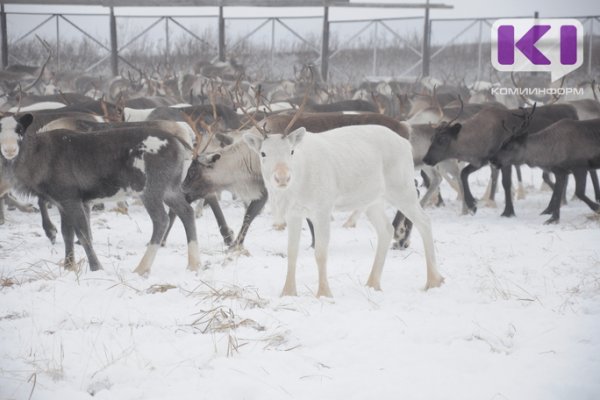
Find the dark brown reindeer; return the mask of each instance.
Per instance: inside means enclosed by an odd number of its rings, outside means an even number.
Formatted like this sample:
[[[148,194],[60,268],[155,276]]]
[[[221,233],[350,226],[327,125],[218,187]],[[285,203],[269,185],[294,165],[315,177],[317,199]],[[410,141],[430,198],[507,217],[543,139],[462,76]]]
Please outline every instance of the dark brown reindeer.
[[[481,111],[466,120],[463,124],[457,123],[442,124],[436,133],[430,147],[423,161],[431,166],[449,158],[455,158],[469,163],[461,172],[461,179],[464,190],[464,200],[468,209],[473,213],[477,211],[476,203],[468,184],[468,178],[470,174],[489,162],[490,158],[498,151],[503,142],[511,136],[511,132],[506,130],[504,126],[513,127],[519,126],[527,116],[527,112],[523,110],[505,110],[497,108],[489,108]],[[529,126],[530,132],[536,132],[562,119],[577,119],[575,108],[569,105],[555,104],[537,108]],[[501,216],[515,216],[511,193],[511,165],[502,167],[502,183],[505,193],[505,208]]]
[[[187,149],[185,142],[166,132],[155,129],[125,128],[84,134],[67,130],[56,130],[38,133],[27,129],[34,121],[33,114],[26,114],[16,118],[12,134],[17,137],[18,149],[9,152],[2,148],[4,170],[8,170],[16,188],[21,192],[40,196],[56,204],[61,215],[61,229],[65,245],[65,268],[75,268],[74,239],[75,234],[84,248],[92,271],[103,268],[93,248],[89,216],[88,202],[94,199],[110,197],[123,190],[127,190],[140,193],[145,207],[152,219],[153,230],[150,242],[143,257],[135,271],[141,275],[149,273],[152,264],[168,225],[168,218],[163,203],[175,211],[184,224],[188,243],[188,269],[196,270],[200,264],[193,211],[185,199],[180,186]]]
[[[556,180],[549,205],[541,214],[552,214],[545,224],[558,223],[560,216],[561,199],[565,188],[568,174],[573,173],[576,185],[575,195],[589,206],[595,213],[600,211],[598,188],[595,188],[596,202],[588,198],[585,193],[587,172],[600,168],[600,119],[580,121],[567,119],[563,119],[535,133],[530,133],[526,124],[515,130],[513,135],[505,142],[492,158],[491,162],[500,166],[526,164],[530,166],[549,170],[555,174]]]

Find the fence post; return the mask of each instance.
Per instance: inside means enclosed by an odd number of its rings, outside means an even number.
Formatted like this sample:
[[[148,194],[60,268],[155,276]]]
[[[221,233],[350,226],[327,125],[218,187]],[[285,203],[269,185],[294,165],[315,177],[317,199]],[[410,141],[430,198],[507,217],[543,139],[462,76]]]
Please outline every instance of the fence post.
[[[114,13],[114,8],[110,6],[110,18],[109,16],[110,24],[110,31],[111,53],[111,71],[113,76],[117,76],[119,74],[118,67],[118,53],[117,34],[117,30],[116,19]]]
[[[593,17],[591,18],[590,19],[590,24],[588,50],[588,76],[592,78],[592,67],[593,49],[594,27],[594,22],[595,18]]]
[[[373,40],[374,43],[373,48],[373,56],[372,75],[374,76],[378,76],[377,64],[378,50],[378,29],[379,21],[376,21],[374,25]]]
[[[60,71],[60,35],[59,20],[59,16],[57,13],[56,18],[56,65],[57,71]]]
[[[431,30],[429,12],[430,12],[429,5],[429,0],[426,1],[424,24],[423,42],[422,55],[422,77],[429,76],[430,72],[430,36]]]
[[[478,39],[478,58],[477,77],[477,81],[481,81],[482,65],[482,38],[483,20],[480,20],[479,26]]]
[[[168,66],[169,64],[170,47],[169,26],[169,21],[170,17],[166,17],[168,18],[165,18],[165,65]]]
[[[2,37],[1,38],[2,63],[2,68],[6,68],[8,65],[8,47],[7,26],[6,15],[4,7],[4,2],[0,6],[0,28]]]
[[[329,7],[324,7],[323,24],[322,39],[321,62],[321,74],[323,81],[327,82],[328,78],[329,56],[329,32],[330,27],[329,23],[328,14]]]
[[[219,6],[219,10],[218,33],[219,37],[218,38],[218,45],[219,61],[226,62],[225,41],[225,23],[223,10],[223,6]]]
[[[270,75],[273,76],[274,70],[273,71],[274,66],[274,62],[275,42],[275,18],[271,18],[271,38],[270,59]]]

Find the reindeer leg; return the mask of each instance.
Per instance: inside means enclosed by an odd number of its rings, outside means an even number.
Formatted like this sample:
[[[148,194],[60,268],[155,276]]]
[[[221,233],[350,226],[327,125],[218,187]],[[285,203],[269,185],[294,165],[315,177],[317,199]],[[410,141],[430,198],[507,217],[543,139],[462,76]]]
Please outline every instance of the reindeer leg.
[[[573,174],[575,178],[575,193],[576,197],[586,203],[592,210],[596,212],[600,209],[600,205],[592,200],[586,196],[585,191],[586,187],[587,173],[588,172],[587,168],[579,168],[573,170]]]
[[[502,185],[505,192],[505,208],[501,216],[506,217],[511,217],[515,216],[514,208],[512,198],[511,192],[512,188],[512,166],[509,165],[501,168],[502,174]]]
[[[517,198],[518,200],[525,199],[526,195],[526,191],[523,184],[522,179],[522,174],[520,166],[516,165],[515,164],[515,168],[517,175],[518,183],[517,194]]]
[[[592,181],[592,186],[593,184],[595,198],[596,202],[600,203],[600,186],[597,171],[593,169],[588,170]]]
[[[163,204],[163,198],[152,194],[155,193],[144,193],[142,196],[143,203],[152,221],[153,229],[152,235],[143,258],[133,272],[134,272],[140,275],[147,275],[150,271],[151,267],[166,231],[168,224],[168,217]]]
[[[9,192],[4,197],[6,201],[7,206],[12,208],[13,207],[14,207],[20,211],[26,213],[32,213],[36,211],[38,211],[30,204],[26,204],[22,203],[19,201]]]
[[[558,223],[560,218],[560,211],[562,195],[563,195],[566,184],[568,173],[562,171],[558,172],[553,171],[555,175],[556,180],[550,203],[547,209],[551,214],[551,218],[545,221],[544,224],[549,224]]]
[[[96,271],[103,268],[102,267],[92,246],[92,238],[88,215],[86,213],[86,206],[79,200],[74,200],[72,201],[66,202],[62,205],[69,217],[69,221],[73,229],[85,251],[91,271]]]
[[[377,234],[377,248],[370,275],[367,281],[367,286],[377,290],[381,290],[381,277],[385,260],[390,242],[393,234],[393,229],[388,220],[385,213],[385,207],[383,203],[378,203],[373,205],[366,210],[366,214],[369,220],[375,229]]]
[[[61,231],[63,238],[65,249],[64,268],[68,270],[75,270],[74,240],[74,230],[72,224],[70,215],[65,211],[63,211],[63,207],[59,207],[61,220]]]
[[[232,246],[234,232],[228,226],[225,218],[221,208],[220,207],[217,196],[213,193],[205,197],[205,201],[210,207],[217,221],[219,229],[224,241],[227,246]]]
[[[200,260],[197,239],[194,211],[190,204],[186,200],[184,195],[180,192],[177,192],[164,198],[165,203],[180,219],[184,226],[188,247],[188,269],[194,271],[200,267]]]
[[[282,291],[281,296],[297,296],[296,281],[295,275],[296,273],[296,268],[301,232],[302,217],[298,216],[293,216],[287,218],[288,236],[288,265],[285,283]]]
[[[471,173],[477,171],[481,167],[477,167],[469,163],[461,172],[461,180],[463,185],[464,195],[464,200],[463,215],[468,213],[475,214],[477,210],[476,201],[471,192],[468,182],[468,178]]]
[[[0,225],[1,225],[5,224],[4,207],[4,196],[0,196]]]
[[[53,245],[55,244],[57,231],[49,216],[48,209],[48,202],[44,199],[38,196],[38,205],[40,212],[42,220],[42,226],[46,235]]]
[[[246,210],[243,221],[242,227],[241,227],[237,237],[233,243],[230,247],[230,249],[235,249],[239,250],[243,249],[243,244],[249,228],[251,224],[256,217],[263,209],[265,205],[269,195],[265,192],[263,192],[261,198],[251,201]]]
[[[318,268],[319,284],[316,296],[319,297],[323,296],[328,297],[333,297],[329,285],[327,275],[327,256],[330,234],[330,217],[331,213],[326,213],[324,212],[310,220],[313,222],[315,234],[315,257]]]

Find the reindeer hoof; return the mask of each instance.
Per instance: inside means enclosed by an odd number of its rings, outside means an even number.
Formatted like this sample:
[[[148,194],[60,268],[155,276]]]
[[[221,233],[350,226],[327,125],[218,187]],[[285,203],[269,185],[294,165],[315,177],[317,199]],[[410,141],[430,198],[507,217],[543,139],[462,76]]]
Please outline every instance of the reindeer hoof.
[[[392,245],[392,249],[397,250],[403,250],[407,249],[410,245],[410,240],[408,239],[400,239],[402,240],[394,241]]]
[[[230,229],[223,237],[225,245],[230,246],[234,243],[234,232]]]
[[[424,290],[428,290],[433,288],[440,287],[444,282],[444,278],[440,275],[437,276],[433,278],[428,278]]]
[[[241,256],[241,255],[250,257],[251,255],[247,249],[242,245],[237,244],[239,245],[233,245],[228,248],[227,252],[234,255]]]
[[[559,223],[559,217],[551,217],[551,218],[545,221],[544,224],[544,225],[557,224]]]

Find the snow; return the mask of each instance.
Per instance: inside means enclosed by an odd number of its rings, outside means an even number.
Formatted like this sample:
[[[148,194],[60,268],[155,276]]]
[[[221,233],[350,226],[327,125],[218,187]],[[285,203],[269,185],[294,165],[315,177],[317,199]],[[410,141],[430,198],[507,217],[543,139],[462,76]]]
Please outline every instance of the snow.
[[[54,246],[43,235],[38,215],[7,211],[7,225],[0,227],[0,399],[13,399],[199,399],[595,399],[600,398],[600,220],[580,201],[572,200],[562,208],[560,225],[542,225],[547,216],[538,215],[546,206],[551,193],[540,191],[540,172],[524,170],[529,197],[515,202],[517,218],[500,218],[501,208],[480,208],[475,216],[459,216],[460,205],[447,185],[443,186],[446,207],[426,210],[432,219],[439,267],[447,282],[440,288],[424,292],[425,264],[421,240],[415,230],[410,248],[404,251],[389,250],[380,293],[364,287],[375,251],[375,233],[363,216],[355,229],[342,229],[347,213],[335,213],[329,255],[329,277],[334,299],[316,299],[317,272],[311,249],[308,228],[304,228],[298,268],[298,297],[279,297],[286,273],[286,233],[273,230],[268,209],[253,223],[245,243],[250,255],[227,254],[209,209],[197,222],[203,270],[195,273],[186,270],[187,250],[182,224],[177,222],[165,248],[161,248],[148,278],[131,273],[143,254],[152,226],[142,206],[133,204],[127,216],[110,210],[92,213],[94,245],[105,270],[89,273],[82,248],[75,248],[83,268],[77,273],[60,269],[64,249],[60,237]],[[231,227],[240,226],[244,207],[227,198],[222,205]],[[484,192],[488,170],[473,175],[473,191],[478,195]],[[60,223],[55,207],[50,214],[58,227]],[[499,206],[503,206],[501,191],[497,195]],[[571,180],[568,199],[574,190]]]

